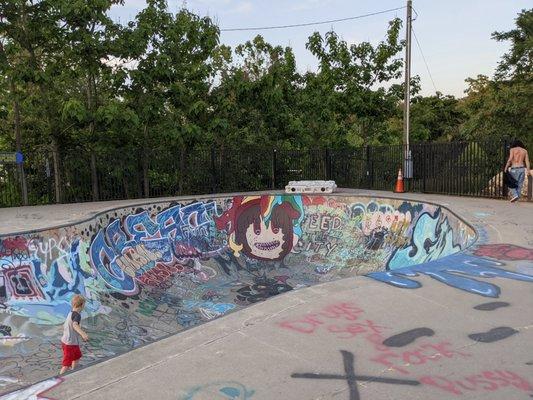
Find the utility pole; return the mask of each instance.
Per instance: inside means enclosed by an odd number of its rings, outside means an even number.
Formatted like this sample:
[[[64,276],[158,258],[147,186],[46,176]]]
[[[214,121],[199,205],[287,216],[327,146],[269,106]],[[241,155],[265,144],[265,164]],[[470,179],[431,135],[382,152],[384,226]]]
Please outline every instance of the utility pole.
[[[411,44],[412,22],[412,0],[408,0],[407,3],[406,30],[406,42],[405,65],[405,83],[404,106],[403,134],[404,156],[404,164],[403,169],[405,178],[412,178],[412,163],[410,147],[410,89],[411,67]]]

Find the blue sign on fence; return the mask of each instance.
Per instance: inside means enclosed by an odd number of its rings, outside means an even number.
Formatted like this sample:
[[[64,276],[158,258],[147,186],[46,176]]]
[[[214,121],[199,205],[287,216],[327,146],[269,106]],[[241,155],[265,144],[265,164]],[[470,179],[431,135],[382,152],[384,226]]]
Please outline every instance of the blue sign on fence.
[[[0,163],[13,163],[22,164],[24,159],[23,154],[19,152],[0,152]]]

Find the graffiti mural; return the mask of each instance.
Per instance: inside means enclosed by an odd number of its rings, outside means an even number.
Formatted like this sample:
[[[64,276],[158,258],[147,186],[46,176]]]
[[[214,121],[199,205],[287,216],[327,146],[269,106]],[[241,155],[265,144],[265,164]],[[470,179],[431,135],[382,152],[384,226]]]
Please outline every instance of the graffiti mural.
[[[434,270],[431,264],[470,246],[476,238],[474,230],[452,214],[438,206],[407,201],[335,196],[265,195],[227,197],[178,203],[164,202],[107,211],[88,220],[71,226],[24,234],[0,237],[0,321],[1,393],[10,392],[25,384],[48,378],[55,374],[61,351],[59,342],[61,326],[70,309],[70,300],[75,293],[87,297],[87,305],[82,315],[83,324],[92,339],[85,345],[82,363],[87,364],[115,355],[286,292],[339,278],[368,274],[374,278],[399,287],[417,287],[417,282],[409,278],[424,273],[458,288],[480,287],[479,292],[496,293],[498,289],[485,282],[466,281],[443,268]],[[489,261],[495,265],[469,266],[477,277],[501,276],[513,279],[529,280],[525,275],[505,273],[497,269],[498,261]],[[381,328],[370,321],[359,321],[332,334],[349,337],[368,331],[381,332]],[[228,386],[221,398],[251,398],[253,391]]]

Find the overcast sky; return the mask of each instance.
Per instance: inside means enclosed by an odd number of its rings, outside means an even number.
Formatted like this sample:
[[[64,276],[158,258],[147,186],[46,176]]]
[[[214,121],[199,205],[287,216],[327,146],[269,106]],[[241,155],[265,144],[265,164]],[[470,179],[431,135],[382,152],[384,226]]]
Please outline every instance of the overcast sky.
[[[492,75],[500,57],[509,47],[507,43],[498,43],[490,38],[492,31],[505,31],[513,28],[515,19],[520,10],[531,6],[531,0],[413,0],[413,6],[418,15],[413,27],[421,46],[437,89],[444,93],[461,97],[466,87],[464,80],[479,74]],[[185,4],[189,10],[203,16],[207,15],[213,18],[221,28],[229,28],[291,24],[350,17],[405,6],[406,0],[295,0],[291,1],[273,0],[187,0]],[[395,17],[405,18],[405,9],[357,20],[317,26],[268,31],[221,32],[221,42],[233,46],[251,39],[259,32],[271,44],[293,47],[299,71],[316,70],[318,61],[304,48],[308,37],[314,30],[323,33],[333,29],[347,42],[369,41],[375,44],[384,38],[389,20]],[[412,64],[413,74],[421,76],[422,94],[427,95],[435,92],[419,50],[413,37]],[[112,18],[123,23],[134,18],[137,12],[145,6],[145,0],[125,0],[125,6],[115,6],[111,11]],[[177,11],[184,4],[183,0],[168,0],[170,10]]]

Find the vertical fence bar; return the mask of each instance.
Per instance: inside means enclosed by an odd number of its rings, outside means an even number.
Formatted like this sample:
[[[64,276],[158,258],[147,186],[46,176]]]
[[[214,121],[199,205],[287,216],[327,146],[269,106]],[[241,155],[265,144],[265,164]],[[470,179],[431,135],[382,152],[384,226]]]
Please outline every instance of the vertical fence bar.
[[[28,191],[26,179],[26,176],[23,163],[19,163],[18,166],[20,173],[21,181],[22,201],[22,205],[27,207],[28,203]]]
[[[178,195],[182,195],[183,194],[184,184],[184,180],[185,160],[185,150],[183,146],[180,146],[180,151],[179,149],[180,154],[179,159],[179,168],[178,189]]]
[[[271,189],[273,189],[273,191],[276,187],[276,179],[277,159],[277,150],[273,148],[272,153],[271,160],[272,164],[271,175]]]
[[[52,151],[53,165],[54,175],[54,186],[55,202],[57,203],[61,203],[61,177],[59,165],[59,157],[57,151],[53,150],[55,151]]]
[[[147,198],[150,197],[150,191],[149,178],[148,169],[149,171],[148,162],[148,153],[147,149],[143,146],[142,157],[142,177],[143,197]]]
[[[366,178],[366,182],[368,189],[372,188],[371,164],[371,147],[367,145],[365,147],[365,158]]]
[[[479,160],[479,156],[481,148],[481,142],[474,149],[472,162],[470,168],[472,172],[471,183],[475,187],[474,193],[478,193],[481,195],[484,193],[483,180],[480,180],[478,164]]]
[[[529,175],[527,177],[527,199],[528,201],[532,201],[533,199],[533,176]]]
[[[423,144],[422,151],[422,162],[423,160],[422,169],[422,175],[423,173],[422,180],[422,191],[425,192],[427,191],[426,181],[427,179],[427,170],[426,172],[427,166],[426,168],[427,162],[427,146]]]
[[[92,185],[92,195],[93,201],[97,201],[99,200],[99,196],[98,177],[97,170],[96,157],[93,151],[92,153],[91,151],[90,158],[91,179]]]
[[[329,161],[330,157],[329,149],[325,147],[324,152],[324,160],[325,166],[324,164],[325,174],[325,179],[326,181],[331,179],[331,166]]]
[[[217,178],[216,176],[217,172],[215,166],[215,148],[211,146],[211,193],[216,193],[217,189]]]
[[[508,196],[508,189],[504,182],[503,176],[506,172],[504,169],[503,173],[500,174],[502,177],[500,184],[501,190],[501,194],[503,198],[507,198]],[[502,159],[505,160],[507,159],[507,144],[505,140],[502,143],[501,149],[502,155]],[[505,165],[504,163],[504,167],[505,169]],[[501,171],[501,167],[500,165],[500,169]]]

